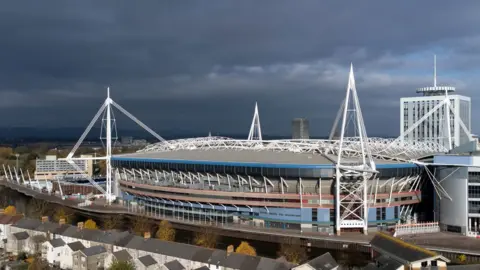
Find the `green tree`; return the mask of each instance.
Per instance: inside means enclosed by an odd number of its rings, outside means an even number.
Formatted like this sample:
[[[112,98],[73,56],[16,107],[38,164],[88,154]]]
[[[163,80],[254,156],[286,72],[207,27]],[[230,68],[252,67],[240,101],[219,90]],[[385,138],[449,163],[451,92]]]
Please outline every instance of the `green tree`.
[[[467,258],[465,254],[462,254],[458,256],[457,259],[460,263],[465,263]]]
[[[107,269],[108,270],[134,270],[136,269],[135,264],[131,261],[122,261],[114,260],[111,264]]]
[[[122,216],[120,215],[110,215],[104,220],[103,225],[103,229],[106,230],[112,230],[117,228],[122,222]]]
[[[59,219],[64,219],[66,224],[68,224],[72,222],[73,213],[65,208],[66,207],[59,207],[54,214],[53,218],[55,222],[59,222],[61,220]]]
[[[299,264],[308,258],[307,255],[306,249],[300,245],[282,244],[279,252],[279,256],[283,256],[288,261],[295,264]]]
[[[140,236],[141,236],[146,232],[150,232],[152,227],[151,224],[150,220],[145,216],[138,216],[140,217],[136,217],[133,221],[133,226],[132,231],[133,229],[134,233]]]
[[[166,220],[162,220],[159,225],[156,235],[156,238],[166,241],[174,241],[175,239],[175,234],[176,234],[175,230],[170,223]]]
[[[213,233],[213,231],[206,228],[205,228],[195,234],[195,236],[194,241],[195,245],[207,248],[211,248],[212,249],[216,247],[218,236],[217,234]]]

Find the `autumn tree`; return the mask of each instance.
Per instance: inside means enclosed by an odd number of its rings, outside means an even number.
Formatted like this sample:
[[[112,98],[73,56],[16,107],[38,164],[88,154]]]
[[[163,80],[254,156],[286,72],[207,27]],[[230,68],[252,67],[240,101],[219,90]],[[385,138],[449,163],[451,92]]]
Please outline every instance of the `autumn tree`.
[[[110,215],[104,220],[103,225],[103,229],[106,230],[112,230],[117,228],[122,222],[122,216],[120,215]]]
[[[17,214],[16,209],[16,208],[17,207],[11,205],[7,206],[4,210],[4,214],[7,215],[15,215]]]
[[[28,267],[28,270],[46,270],[51,269],[48,264],[48,262],[44,259],[42,259],[40,255],[35,255],[31,261]]]
[[[236,248],[235,252],[238,253],[246,255],[255,256],[256,256],[256,252],[255,248],[252,247],[248,242],[244,241],[243,240],[237,248]]]
[[[286,244],[282,244],[279,252],[279,256],[283,256],[288,261],[295,264],[299,264],[302,262],[307,259],[307,254],[306,249],[299,245]]]
[[[136,269],[135,264],[131,261],[122,261],[114,260],[111,264],[107,269],[108,270],[134,270]]]
[[[53,218],[55,222],[59,222],[61,220],[59,219],[64,219],[66,224],[68,224],[72,222],[73,213],[65,208],[66,207],[60,207],[54,214]]]
[[[0,147],[0,159],[4,159],[4,160],[9,158],[9,157],[13,155],[13,149],[9,147]]]
[[[159,225],[156,235],[156,238],[166,241],[174,241],[175,239],[175,234],[176,234],[175,230],[172,226],[171,223],[166,220],[162,220]]]
[[[33,198],[28,202],[27,209],[27,214],[29,217],[36,218],[41,218],[43,216],[47,216],[50,209],[50,204],[46,201]]]
[[[459,254],[457,258],[458,262],[463,263],[465,263],[467,258],[465,254]]]
[[[151,223],[147,216],[140,216],[138,217],[136,217],[133,221],[133,226],[132,230],[133,230],[135,234],[142,236],[144,233],[145,232],[150,232],[151,230]]]
[[[218,235],[212,232],[212,230],[208,230],[206,227],[199,232],[198,231],[195,235],[194,241],[195,245],[207,248],[215,248],[217,243]]]
[[[89,219],[85,221],[84,224],[84,228],[89,229],[98,229],[97,225],[95,221],[91,219]]]

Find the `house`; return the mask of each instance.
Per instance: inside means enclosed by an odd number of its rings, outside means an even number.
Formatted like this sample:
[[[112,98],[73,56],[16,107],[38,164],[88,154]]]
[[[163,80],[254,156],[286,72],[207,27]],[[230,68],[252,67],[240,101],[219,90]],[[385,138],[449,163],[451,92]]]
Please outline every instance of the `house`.
[[[60,260],[61,266],[60,264],[61,269],[72,269],[73,267],[73,256],[75,252],[86,249],[85,248],[85,246],[79,241],[75,241],[77,242],[66,243],[64,250],[64,255],[61,261]]]
[[[7,249],[6,251],[15,255],[17,255],[23,252],[28,253],[29,251],[28,240],[30,236],[27,232],[24,231],[20,232],[12,233],[8,240],[7,241]]]
[[[105,257],[107,252],[103,245],[97,245],[99,246],[94,246],[78,251],[73,254],[73,270],[79,270],[100,269],[104,269],[105,261]]]
[[[136,263],[135,261],[136,269],[139,270],[149,270],[158,269],[159,267],[158,263],[153,258],[153,257],[149,255],[145,255],[137,259]]]
[[[57,239],[50,240],[43,243],[43,247],[42,258],[44,258],[49,264],[61,266],[62,265],[61,261],[67,259],[65,255],[65,247],[66,243],[60,238],[55,238]]]
[[[418,269],[426,267],[435,267],[439,269],[446,269],[446,264],[450,262],[448,259],[434,252],[403,241],[385,233],[381,232],[376,234],[370,243],[372,252],[372,257],[376,263],[377,266],[383,269],[395,269],[399,270],[408,269]],[[389,268],[383,268],[387,266]]]
[[[185,268],[181,263],[176,260],[173,260],[169,262],[164,264],[161,269],[164,270],[185,270]]]
[[[4,249],[6,248],[6,244],[8,237],[9,234],[10,236],[10,229],[12,224],[14,224],[24,217],[22,215],[18,215],[12,216],[10,215],[0,214],[0,248]]]
[[[293,268],[292,270],[337,270],[339,267],[338,263],[335,260],[329,252],[326,253],[311,260],[306,263]]]
[[[126,261],[132,261],[133,263],[133,259],[132,257],[127,250],[120,250],[112,253],[108,253],[105,259],[105,268],[107,268],[115,261],[123,262]]]

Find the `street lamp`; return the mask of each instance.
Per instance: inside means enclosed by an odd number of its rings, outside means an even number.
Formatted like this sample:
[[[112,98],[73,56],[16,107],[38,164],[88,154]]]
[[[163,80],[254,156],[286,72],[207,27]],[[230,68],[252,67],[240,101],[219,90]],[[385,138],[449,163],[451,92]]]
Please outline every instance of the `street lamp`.
[[[16,169],[18,172],[19,162],[19,154],[17,153],[15,154],[16,158]]]

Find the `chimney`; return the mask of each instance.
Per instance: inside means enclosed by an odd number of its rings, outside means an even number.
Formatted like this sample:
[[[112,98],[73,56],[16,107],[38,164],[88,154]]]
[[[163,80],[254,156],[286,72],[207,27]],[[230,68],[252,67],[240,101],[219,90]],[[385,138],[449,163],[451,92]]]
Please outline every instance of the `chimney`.
[[[227,248],[227,256],[234,252],[234,246],[233,245],[229,245]]]
[[[42,216],[41,219],[42,223],[48,222],[49,220],[48,216]]]
[[[59,221],[59,225],[62,226],[60,225],[65,225],[66,222],[64,218],[60,218]]]
[[[1,209],[0,210],[0,214],[4,214],[4,208],[3,208]]]
[[[84,226],[84,222],[78,222],[77,225],[78,230],[82,230]]]
[[[150,232],[145,232],[144,235],[144,239],[146,240],[150,238],[151,238],[151,236]]]

